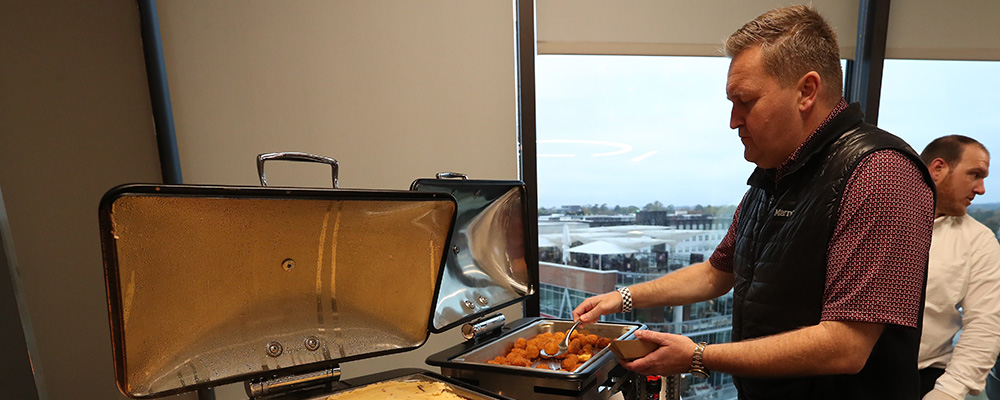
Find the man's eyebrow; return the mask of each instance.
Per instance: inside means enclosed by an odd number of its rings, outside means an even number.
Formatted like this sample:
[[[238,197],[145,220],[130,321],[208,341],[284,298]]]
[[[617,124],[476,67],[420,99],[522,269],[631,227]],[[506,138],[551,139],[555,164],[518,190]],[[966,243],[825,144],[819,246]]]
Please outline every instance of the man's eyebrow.
[[[731,85],[727,85],[725,90],[727,99],[731,100],[736,97],[739,97],[743,93],[737,90],[735,83]]]

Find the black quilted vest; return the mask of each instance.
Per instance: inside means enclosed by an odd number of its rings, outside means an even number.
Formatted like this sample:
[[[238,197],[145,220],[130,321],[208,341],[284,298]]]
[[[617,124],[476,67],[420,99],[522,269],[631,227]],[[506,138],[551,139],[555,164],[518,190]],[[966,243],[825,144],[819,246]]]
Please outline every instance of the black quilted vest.
[[[773,172],[757,168],[748,180],[750,187],[739,211],[734,254],[734,291],[733,342],[776,334],[820,323],[823,300],[828,244],[836,225],[841,196],[852,172],[860,161],[873,152],[890,148],[912,159],[923,173],[925,181],[933,191],[934,184],[916,153],[901,139],[862,121],[863,114],[857,104],[851,104],[820,130],[777,185],[772,178]],[[862,371],[857,374],[783,378],[733,377],[742,399],[752,400],[879,399],[918,399],[918,374],[916,366],[921,329],[887,325]],[[923,300],[921,296],[920,315],[922,320]]]

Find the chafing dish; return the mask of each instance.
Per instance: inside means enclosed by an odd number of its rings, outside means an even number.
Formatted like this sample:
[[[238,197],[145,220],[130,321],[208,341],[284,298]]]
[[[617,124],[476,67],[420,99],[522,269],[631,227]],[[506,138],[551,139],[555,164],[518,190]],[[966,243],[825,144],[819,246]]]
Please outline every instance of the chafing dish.
[[[99,210],[116,378],[121,393],[133,398],[153,398],[243,381],[250,398],[317,399],[377,382],[419,380],[443,382],[468,399],[507,399],[427,370],[397,370],[341,381],[339,363],[412,350],[422,345],[428,336],[457,205],[452,195],[409,191],[281,188],[137,184],[112,188],[102,199]]]

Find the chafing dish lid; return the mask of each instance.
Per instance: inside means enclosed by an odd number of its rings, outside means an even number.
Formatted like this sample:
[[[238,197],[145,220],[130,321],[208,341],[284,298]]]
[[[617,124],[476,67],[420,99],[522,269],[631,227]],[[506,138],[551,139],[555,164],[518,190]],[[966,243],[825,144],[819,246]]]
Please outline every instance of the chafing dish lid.
[[[447,252],[446,265],[433,318],[432,332],[443,331],[516,302],[534,293],[537,286],[537,273],[533,278],[527,267],[527,208],[524,182],[492,180],[418,179],[411,186],[411,190],[450,193],[458,200],[457,223],[450,239],[451,247]]]
[[[457,207],[452,196],[437,193],[203,186],[127,185],[110,190],[100,202],[102,240],[118,386],[130,397],[155,397],[272,374],[277,370],[293,371],[314,370],[345,361],[413,349],[425,343],[447,243]]]

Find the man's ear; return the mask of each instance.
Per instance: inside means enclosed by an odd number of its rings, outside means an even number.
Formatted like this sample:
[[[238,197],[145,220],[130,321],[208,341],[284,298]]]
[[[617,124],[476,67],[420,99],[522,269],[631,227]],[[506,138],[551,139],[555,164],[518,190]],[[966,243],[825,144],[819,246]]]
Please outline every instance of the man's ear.
[[[949,172],[950,168],[946,161],[941,158],[936,158],[928,165],[928,169],[932,178],[936,182],[934,183],[939,183],[942,178]]]
[[[817,71],[810,71],[801,78],[797,84],[796,88],[799,92],[800,95],[798,107],[800,112],[804,112],[813,107],[819,98],[822,80]]]

